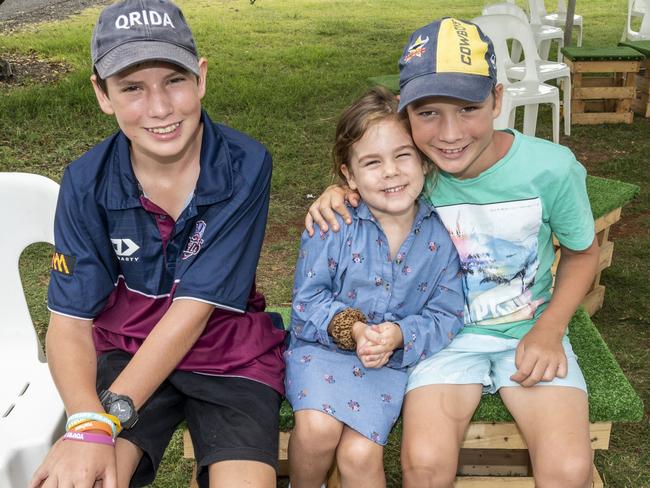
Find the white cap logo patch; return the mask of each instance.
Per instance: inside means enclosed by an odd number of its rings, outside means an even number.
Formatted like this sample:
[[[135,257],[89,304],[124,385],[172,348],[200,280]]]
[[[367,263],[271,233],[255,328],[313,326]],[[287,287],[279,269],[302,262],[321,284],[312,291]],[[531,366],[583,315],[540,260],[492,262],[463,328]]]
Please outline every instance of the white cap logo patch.
[[[170,17],[166,12],[161,15],[159,12],[143,10],[141,11],[134,11],[118,16],[115,22],[115,27],[118,29],[129,29],[135,26],[149,25],[158,26],[169,26],[175,29]]]

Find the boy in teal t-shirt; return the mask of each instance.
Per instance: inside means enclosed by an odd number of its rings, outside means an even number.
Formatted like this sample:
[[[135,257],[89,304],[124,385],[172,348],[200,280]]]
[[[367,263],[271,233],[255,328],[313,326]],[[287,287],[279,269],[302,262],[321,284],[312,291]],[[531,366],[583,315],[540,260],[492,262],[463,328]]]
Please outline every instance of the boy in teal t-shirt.
[[[465,328],[445,349],[418,364],[411,372],[403,412],[402,463],[405,487],[452,487],[455,476],[460,446],[466,429],[484,391],[498,391],[519,426],[529,448],[537,486],[562,487],[591,487],[592,463],[586,385],[566,335],[567,324],[584,297],[595,276],[599,253],[585,183],[586,172],[568,149],[511,130],[495,131],[492,124],[502,108],[503,86],[497,83],[493,44],[475,24],[445,17],[413,32],[400,60],[400,110],[408,116],[415,144],[440,169],[436,178],[431,180],[426,191],[451,236],[460,256],[466,297]],[[306,223],[309,230],[314,222],[324,231],[338,228],[332,209],[349,221],[345,199],[356,205],[359,196],[345,188],[331,187],[312,205]],[[552,235],[556,235],[562,250],[554,284],[551,272],[554,256]],[[385,353],[385,347],[378,343],[373,350],[377,355]]]
[[[475,178],[459,179],[448,173],[440,172],[436,181],[429,183],[428,196],[446,225],[461,257],[466,294],[465,327],[462,333],[478,333],[519,339],[527,333],[548,305],[551,298],[552,278],[551,268],[555,258],[552,233],[556,235],[563,246],[572,249],[587,249],[594,238],[594,223],[585,189],[586,172],[567,148],[513,131],[509,131],[515,138],[505,157]]]

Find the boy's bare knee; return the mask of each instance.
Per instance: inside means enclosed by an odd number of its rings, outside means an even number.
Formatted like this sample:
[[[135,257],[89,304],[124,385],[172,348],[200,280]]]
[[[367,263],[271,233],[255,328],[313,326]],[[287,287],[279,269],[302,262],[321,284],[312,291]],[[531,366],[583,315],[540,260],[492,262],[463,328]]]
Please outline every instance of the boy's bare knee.
[[[593,461],[591,453],[585,453],[581,455],[558,456],[551,460],[534,466],[534,471],[536,486],[543,488],[552,488],[556,487],[569,488],[586,488],[591,487],[593,474]]]
[[[403,486],[406,488],[418,488],[422,487],[437,488],[452,488],[455,477],[455,470],[441,469],[430,466],[414,466],[403,470]]]
[[[458,462],[458,453],[455,451],[446,451],[428,448],[420,449],[413,448],[406,450],[402,449],[401,458],[404,484],[405,488],[420,487],[451,488],[456,474],[456,469]]]

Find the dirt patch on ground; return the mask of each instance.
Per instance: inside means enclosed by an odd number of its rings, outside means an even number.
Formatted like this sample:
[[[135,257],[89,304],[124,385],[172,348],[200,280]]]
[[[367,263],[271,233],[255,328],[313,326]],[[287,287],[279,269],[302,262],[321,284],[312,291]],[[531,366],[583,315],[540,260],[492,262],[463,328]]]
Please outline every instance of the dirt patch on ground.
[[[561,144],[571,149],[579,162],[585,166],[589,174],[597,174],[601,163],[606,163],[610,161],[614,158],[624,157],[628,155],[631,151],[627,149],[608,148],[605,152],[601,147],[594,147],[594,142],[588,137],[583,136],[579,137],[573,135],[568,137],[564,136],[561,139]]]
[[[112,3],[112,0],[21,0],[21,3],[7,1],[3,7],[0,7],[0,32],[5,33],[9,33],[22,27],[29,24],[52,21],[61,20],[78,13],[83,10],[89,7],[99,5],[108,5]]]
[[[1,59],[9,63],[11,72],[9,77],[0,76],[0,88],[4,88],[14,86],[21,86],[33,84],[49,84],[54,83],[61,79],[64,75],[71,71],[72,67],[62,62],[55,61],[41,57],[35,52],[31,52],[27,54],[3,54]]]
[[[292,232],[290,236],[289,229],[298,229],[300,233],[304,227],[303,221],[305,212],[300,212],[295,218],[286,223],[267,223],[265,235],[256,277],[259,290],[267,295],[267,299],[273,299],[273,305],[280,305],[285,306],[291,303],[286,301],[291,299],[288,289],[281,297],[275,296],[268,296],[272,290],[278,290],[278,283],[286,283],[290,288],[293,280],[295,265],[299,243],[299,237],[295,237]]]
[[[296,214],[286,222],[268,222],[266,227],[264,245],[271,245],[287,241],[289,239],[293,239],[288,234],[289,229],[298,229],[300,235],[304,229],[304,219],[307,213],[307,208],[296,210]]]
[[[624,239],[629,237],[632,238],[636,238],[644,234],[646,235],[650,234],[650,228],[648,224],[650,221],[650,211],[643,211],[639,213],[632,214],[633,210],[627,208],[623,210],[623,216],[621,220],[612,226],[610,233],[610,240]]]
[[[6,35],[27,25],[45,22],[62,20],[91,6],[111,4],[112,0],[21,0],[19,4],[17,1],[6,1],[0,9],[0,32]],[[22,86],[30,84],[48,84],[55,83],[67,73],[71,71],[71,67],[64,63],[50,60],[42,57],[33,52],[26,54],[16,54],[0,52],[0,89],[13,86]],[[10,76],[6,64],[9,63]],[[0,4],[4,2],[0,0]]]

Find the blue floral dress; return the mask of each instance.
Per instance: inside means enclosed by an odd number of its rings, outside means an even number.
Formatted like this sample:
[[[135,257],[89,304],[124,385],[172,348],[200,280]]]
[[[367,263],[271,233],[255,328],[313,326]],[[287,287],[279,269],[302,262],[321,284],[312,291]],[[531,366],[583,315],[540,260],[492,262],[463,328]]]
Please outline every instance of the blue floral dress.
[[[419,206],[412,229],[396,256],[391,258],[386,235],[365,204],[351,210],[354,219],[350,225],[341,224],[340,232],[317,233],[311,238],[304,232],[296,268],[290,332],[290,345],[285,353],[286,369],[286,395],[295,411],[311,409],[329,414],[376,443],[383,445],[400,412],[407,380],[407,368],[445,347],[462,327],[464,302],[457,252],[437,214],[425,200],[418,199]],[[326,331],[333,316],[347,308],[356,308],[365,313],[369,324],[394,322],[402,329],[405,346],[394,352],[388,364],[380,369],[365,368],[354,351],[340,350]]]

